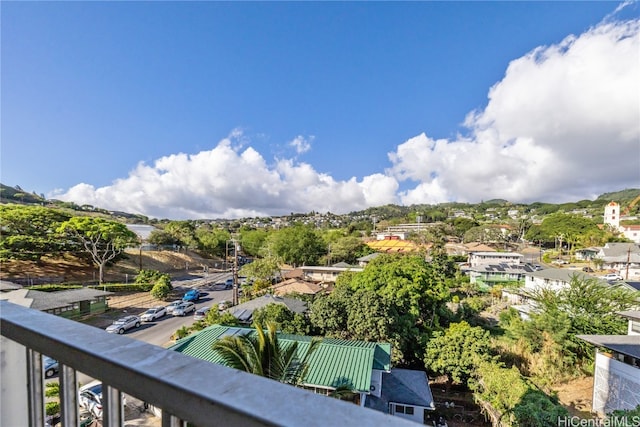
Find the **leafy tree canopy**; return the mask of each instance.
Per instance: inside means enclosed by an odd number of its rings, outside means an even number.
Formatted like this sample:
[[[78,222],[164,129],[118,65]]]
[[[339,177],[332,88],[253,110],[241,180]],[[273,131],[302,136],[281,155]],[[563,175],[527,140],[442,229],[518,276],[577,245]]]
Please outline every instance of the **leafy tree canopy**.
[[[280,331],[290,334],[304,335],[308,335],[310,331],[310,325],[307,319],[303,315],[290,311],[285,305],[279,304],[268,304],[268,305],[253,312],[253,326],[259,325],[265,327],[270,323],[275,324]]]
[[[535,302],[538,312],[532,315],[532,322],[513,322],[516,326],[510,330],[516,336],[526,336],[529,342],[536,343],[546,333],[550,334],[559,345],[567,357],[590,360],[593,356],[593,347],[575,336],[582,334],[601,335],[618,335],[626,333],[627,322],[615,313],[630,309],[637,303],[640,293],[629,288],[621,283],[609,284],[596,278],[585,277],[575,274],[571,279],[567,287],[554,291],[543,289],[527,293],[529,297]]]
[[[446,375],[450,381],[459,384],[466,384],[468,380],[481,362],[492,360],[491,351],[491,341],[488,332],[479,327],[473,327],[464,321],[459,323],[453,323],[444,331],[435,331],[426,347],[424,359],[425,366],[430,371]]]
[[[65,251],[75,249],[73,245],[62,239],[57,230],[61,224],[70,219],[70,215],[58,210],[37,206],[10,205],[0,205],[0,228],[2,232],[0,236],[0,259],[11,259],[38,260],[44,255],[55,255]]]
[[[322,239],[311,227],[302,225],[297,225],[285,228],[269,235],[267,246],[274,254],[281,258],[284,262],[295,266],[306,265],[316,265],[321,256],[326,254],[327,250]]]
[[[602,233],[594,222],[590,219],[577,215],[559,212],[546,216],[540,225],[533,225],[525,235],[526,240],[541,242],[545,244],[554,244],[560,238],[565,242],[577,242],[581,236],[588,233]]]
[[[138,239],[137,235],[128,229],[124,224],[117,222],[95,217],[82,216],[80,217],[73,217],[60,225],[57,231],[61,233],[66,233],[71,238],[79,242],[95,263],[99,268],[99,273],[100,283],[104,282],[104,268],[108,262],[114,259],[127,247],[138,243]]]

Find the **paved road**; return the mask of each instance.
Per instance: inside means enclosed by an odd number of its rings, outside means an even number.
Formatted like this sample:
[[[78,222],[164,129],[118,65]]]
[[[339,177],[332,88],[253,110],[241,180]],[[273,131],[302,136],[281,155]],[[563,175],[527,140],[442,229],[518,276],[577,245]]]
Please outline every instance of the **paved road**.
[[[193,314],[182,317],[166,316],[153,322],[143,323],[140,328],[128,330],[124,335],[152,344],[165,347],[171,344],[171,337],[175,331],[184,326],[189,326],[194,323]],[[174,289],[186,291],[195,288],[203,292],[203,296],[196,304],[197,308],[209,306],[216,310],[219,302],[232,299],[232,290],[225,290],[214,284],[223,282],[232,275],[228,273],[216,273],[200,279],[190,279],[172,282]],[[160,422],[158,418],[144,412],[144,403],[135,398],[127,395],[127,404],[125,410],[126,426],[159,426]],[[81,385],[88,383],[94,379],[78,371],[78,380]],[[46,381],[57,381],[58,377],[56,376]]]
[[[171,315],[166,316],[153,322],[143,323],[140,328],[130,330],[124,335],[152,344],[165,347],[170,343],[171,337],[175,331],[179,329],[183,326],[191,326],[194,322],[192,314],[182,317],[175,317]],[[232,290],[216,290],[200,289],[204,292],[204,296],[196,303],[196,308],[211,307],[216,311],[219,302],[232,299]]]

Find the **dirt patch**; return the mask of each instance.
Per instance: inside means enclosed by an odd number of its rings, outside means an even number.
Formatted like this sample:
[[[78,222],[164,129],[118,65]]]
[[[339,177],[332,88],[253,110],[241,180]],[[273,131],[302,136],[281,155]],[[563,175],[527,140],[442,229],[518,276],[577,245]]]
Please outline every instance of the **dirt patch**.
[[[583,377],[553,386],[552,389],[557,392],[560,403],[567,408],[572,415],[579,416],[583,418],[589,418],[592,405],[593,377]]]
[[[15,260],[3,261],[0,265],[0,279],[11,281],[22,284],[76,282],[85,283],[97,281],[99,269],[85,260],[70,255],[57,258],[44,257],[39,261],[19,261]],[[192,252],[156,251],[141,251],[134,249],[125,251],[126,258],[113,265],[109,266],[105,269],[105,281],[112,282],[133,280],[140,269],[155,270],[169,274],[173,277],[189,273],[215,270],[216,263],[221,266],[221,260],[205,259]]]

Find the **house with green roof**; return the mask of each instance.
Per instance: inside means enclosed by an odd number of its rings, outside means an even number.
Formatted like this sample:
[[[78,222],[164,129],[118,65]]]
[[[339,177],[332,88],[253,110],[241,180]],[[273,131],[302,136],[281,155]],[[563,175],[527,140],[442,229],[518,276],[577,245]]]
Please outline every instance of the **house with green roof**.
[[[411,393],[401,392],[396,376],[388,377],[392,373],[391,364],[391,344],[324,338],[310,358],[309,368],[302,387],[319,394],[329,395],[340,386],[348,386],[354,393],[353,402],[359,405],[422,422],[425,418],[424,411],[431,411],[435,408],[428,381],[418,382]],[[225,336],[245,335],[256,334],[253,328],[213,325],[175,342],[169,349],[217,364],[224,364],[222,357],[212,350],[212,344]],[[278,333],[278,339],[285,347],[297,341],[299,353],[304,355],[313,337]],[[397,402],[398,397],[411,395],[411,400],[406,402]],[[384,396],[384,389],[393,391],[394,396]],[[386,388],[383,381],[390,377]],[[403,408],[402,413],[397,408]]]
[[[114,293],[90,288],[67,289],[67,290],[48,292],[40,291],[25,288],[0,293],[0,300],[6,300],[12,303],[68,318],[77,316],[90,314],[103,313],[108,307],[106,298]]]

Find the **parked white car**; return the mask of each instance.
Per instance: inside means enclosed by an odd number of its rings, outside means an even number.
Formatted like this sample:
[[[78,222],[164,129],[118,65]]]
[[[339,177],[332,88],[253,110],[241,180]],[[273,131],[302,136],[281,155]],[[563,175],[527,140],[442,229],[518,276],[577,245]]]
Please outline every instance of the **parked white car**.
[[[167,310],[166,307],[162,306],[157,306],[149,309],[144,313],[141,316],[141,320],[144,322],[150,322],[163,317],[167,314]]]
[[[102,399],[102,382],[95,380],[82,387],[78,391],[78,402],[80,407],[86,409],[97,418],[101,419],[103,414]],[[126,405],[126,400],[123,394],[122,401],[123,405]]]
[[[614,281],[620,281],[624,279],[618,274],[616,273],[608,273],[601,277],[605,280],[609,282]]]

